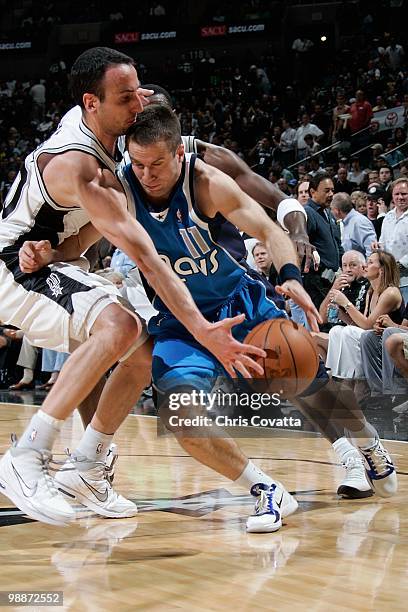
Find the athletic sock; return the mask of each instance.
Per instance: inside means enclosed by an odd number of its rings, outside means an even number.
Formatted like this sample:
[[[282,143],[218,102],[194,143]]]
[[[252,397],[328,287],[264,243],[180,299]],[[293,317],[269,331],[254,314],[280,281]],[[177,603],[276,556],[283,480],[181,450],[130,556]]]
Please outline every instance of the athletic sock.
[[[334,451],[341,462],[345,463],[349,457],[360,456],[358,451],[351,443],[346,437],[341,437],[335,441],[332,445]]]
[[[364,426],[361,430],[355,431],[349,431],[350,437],[354,439],[359,448],[363,449],[363,450],[371,448],[374,446],[379,438],[378,434],[375,428],[371,424],[366,421]]]
[[[250,460],[249,460],[245,468],[241,474],[233,483],[237,484],[250,491],[253,485],[260,483],[263,483],[269,485],[276,483],[271,477],[266,474],[259,468]]]
[[[84,457],[92,462],[105,462],[108,450],[113,438],[113,434],[105,434],[97,431],[88,425],[74,453],[73,452],[74,457]]]
[[[51,450],[55,440],[59,432],[64,421],[55,418],[39,409],[37,413],[33,415],[28,426],[18,441],[17,446],[20,448],[28,448],[38,450]]]

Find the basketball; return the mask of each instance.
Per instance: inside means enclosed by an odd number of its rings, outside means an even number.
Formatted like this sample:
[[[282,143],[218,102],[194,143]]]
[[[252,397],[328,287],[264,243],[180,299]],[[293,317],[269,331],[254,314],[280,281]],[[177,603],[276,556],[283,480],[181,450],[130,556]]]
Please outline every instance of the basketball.
[[[255,375],[254,378],[264,380],[267,384],[267,393],[278,393],[284,398],[292,398],[305,390],[315,378],[319,363],[318,353],[311,335],[305,328],[288,319],[280,318],[266,321],[256,326],[246,337],[245,343],[254,345],[265,350],[268,355],[264,358],[256,358],[264,370],[263,376]]]

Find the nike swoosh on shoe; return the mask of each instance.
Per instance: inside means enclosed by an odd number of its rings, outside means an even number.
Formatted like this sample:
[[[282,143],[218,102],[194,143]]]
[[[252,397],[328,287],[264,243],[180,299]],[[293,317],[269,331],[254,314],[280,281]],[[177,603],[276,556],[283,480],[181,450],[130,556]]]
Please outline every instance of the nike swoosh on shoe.
[[[108,497],[108,486],[103,493],[102,493],[96,489],[91,485],[84,479],[79,474],[79,476],[81,480],[85,485],[95,496],[102,503],[107,501]]]
[[[11,461],[11,465],[14,473],[17,478],[18,481],[21,489],[24,496],[28,498],[32,497],[36,494],[38,485],[38,483],[37,483],[32,487],[31,487],[25,483],[23,479],[16,469],[12,462]]]

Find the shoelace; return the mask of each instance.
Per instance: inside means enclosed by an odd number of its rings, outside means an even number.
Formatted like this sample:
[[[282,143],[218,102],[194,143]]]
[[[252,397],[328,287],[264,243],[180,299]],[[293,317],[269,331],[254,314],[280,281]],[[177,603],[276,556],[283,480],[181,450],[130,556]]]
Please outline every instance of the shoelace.
[[[344,463],[343,464],[346,469],[346,470],[350,470],[356,467],[361,468],[365,467],[364,466],[363,461],[360,457],[348,457]]]
[[[388,470],[391,466],[385,450],[377,445],[374,448],[364,451],[364,453],[370,464],[377,475],[380,475]]]
[[[50,468],[50,464],[52,461],[52,454],[48,451],[45,450],[40,453],[41,469],[43,473],[47,488],[51,495],[54,496],[59,495],[59,492],[55,484],[53,477],[49,474]]]

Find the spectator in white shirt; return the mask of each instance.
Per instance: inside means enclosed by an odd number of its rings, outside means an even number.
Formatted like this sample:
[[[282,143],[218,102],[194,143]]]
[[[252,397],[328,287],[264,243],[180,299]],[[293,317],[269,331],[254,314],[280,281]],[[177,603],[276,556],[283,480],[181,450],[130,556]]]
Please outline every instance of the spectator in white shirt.
[[[302,159],[307,156],[307,145],[304,139],[304,135],[310,134],[318,138],[323,135],[323,131],[319,127],[314,124],[310,123],[310,119],[308,113],[303,113],[301,120],[301,125],[297,128],[296,133],[296,140],[297,158],[298,160]]]
[[[381,231],[379,242],[374,242],[372,248],[380,248],[388,252],[393,254],[399,265],[400,271],[400,289],[405,302],[408,302],[408,180],[404,178],[398,178],[392,185],[392,199],[395,207],[385,215]]]
[[[281,153],[282,166],[286,167],[294,162],[295,153],[296,137],[296,130],[291,127],[291,123],[286,119],[282,119],[282,128],[283,130],[280,136],[279,146]]]

